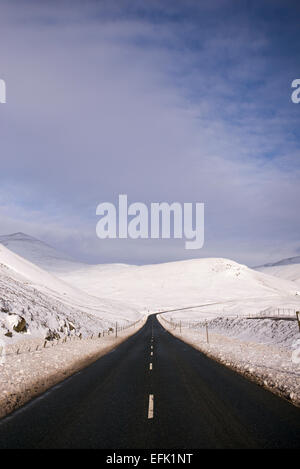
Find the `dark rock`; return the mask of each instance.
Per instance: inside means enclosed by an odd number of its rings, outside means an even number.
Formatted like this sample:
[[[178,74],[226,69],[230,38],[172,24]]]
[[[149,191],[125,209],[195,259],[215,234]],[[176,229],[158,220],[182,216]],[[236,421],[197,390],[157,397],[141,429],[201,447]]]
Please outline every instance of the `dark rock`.
[[[13,328],[16,332],[21,333],[19,332],[23,333],[27,331],[27,327],[26,320],[22,317],[21,317],[17,325],[16,324]]]
[[[53,331],[49,330],[46,337],[45,338],[47,341],[56,340],[60,339],[60,335],[55,331]]]

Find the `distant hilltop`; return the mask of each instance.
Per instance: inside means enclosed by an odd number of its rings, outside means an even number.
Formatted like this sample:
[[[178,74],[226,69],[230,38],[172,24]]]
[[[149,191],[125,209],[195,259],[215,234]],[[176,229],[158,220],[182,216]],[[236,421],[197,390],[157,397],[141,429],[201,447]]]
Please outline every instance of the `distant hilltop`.
[[[0,236],[0,243],[2,244],[10,250],[42,268],[51,272],[58,272],[62,270],[74,269],[81,266],[81,264],[73,259],[69,256],[63,253],[44,242],[34,237],[22,232],[18,232]]]

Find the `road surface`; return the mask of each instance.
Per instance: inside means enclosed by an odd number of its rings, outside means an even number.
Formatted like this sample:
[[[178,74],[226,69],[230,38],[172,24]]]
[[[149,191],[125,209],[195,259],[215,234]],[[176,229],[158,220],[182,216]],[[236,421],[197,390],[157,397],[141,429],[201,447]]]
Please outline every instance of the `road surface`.
[[[140,330],[117,348],[88,367],[59,384],[0,422],[0,448],[58,448],[153,449],[248,448],[291,448],[300,447],[300,410],[232,371],[208,358],[203,354],[169,334],[152,315]]]

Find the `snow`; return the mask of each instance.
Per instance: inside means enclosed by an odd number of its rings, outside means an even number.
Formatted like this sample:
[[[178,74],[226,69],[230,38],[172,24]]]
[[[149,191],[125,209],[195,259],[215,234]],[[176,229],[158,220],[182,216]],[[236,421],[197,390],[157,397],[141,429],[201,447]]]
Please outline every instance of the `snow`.
[[[190,311],[191,315],[213,317],[220,315],[245,315],[259,312],[268,308],[291,308],[298,309],[300,305],[299,285],[290,280],[278,278],[252,269],[228,259],[218,258],[207,258],[140,266],[121,264],[112,264],[92,265],[74,262],[41,241],[22,233],[0,237],[0,241],[16,252],[20,253],[21,257],[0,246],[0,261],[14,270],[16,274],[26,277],[26,282],[33,283],[38,290],[73,308],[81,309],[94,315],[101,313],[117,314],[130,319],[134,311],[148,312],[191,306],[212,304],[209,306],[201,306]],[[292,268],[299,265],[291,263]],[[34,259],[37,265],[29,261]]]
[[[263,266],[258,266],[257,269],[265,267],[281,266],[284,265],[300,264],[300,256],[296,256],[294,257],[283,259],[274,263],[270,263],[262,265]]]
[[[66,283],[23,258],[12,252],[0,244],[0,338],[7,342],[19,339],[25,335],[14,330],[16,317],[25,319],[27,326],[26,334],[46,337],[51,332],[61,335],[80,334],[87,335],[92,332],[96,333],[115,325],[116,320],[121,324],[127,324],[141,317],[137,308],[124,302],[92,296]],[[12,338],[6,336],[7,332],[12,334]],[[14,318],[11,322],[9,316]],[[75,330],[71,327],[75,324]]]
[[[74,260],[65,254],[62,253],[45,243],[33,237],[21,232],[0,236],[0,244],[2,244],[11,251],[17,254],[43,269],[52,272],[56,272],[60,270],[73,270],[80,267],[82,264]]]
[[[161,264],[138,266],[122,264],[110,264],[92,265],[71,261],[63,255],[41,241],[22,233],[0,237],[0,242],[4,243],[12,250],[28,260],[34,260],[37,265],[42,266],[52,275],[47,280],[47,285],[55,290],[63,290],[67,297],[76,297],[75,291],[85,292],[89,296],[129,304],[142,311],[156,312],[157,310],[218,303],[210,307],[194,309],[194,313],[214,316],[219,315],[256,313],[267,308],[299,308],[300,303],[299,286],[294,281],[294,277],[281,279],[247,267],[231,260],[220,258],[195,259]],[[289,267],[299,268],[300,264],[295,264],[297,257],[293,260],[289,259]],[[82,305],[82,297],[76,302]],[[37,283],[39,274],[35,275]],[[58,279],[62,282],[57,284]]]
[[[112,299],[120,299],[134,304],[141,309],[145,308],[150,311],[155,311],[189,306],[204,305],[208,303],[218,303],[214,306],[209,308],[201,308],[201,313],[209,310],[214,315],[224,312],[230,314],[246,314],[250,312],[257,312],[269,307],[285,307],[289,304],[293,308],[300,307],[300,297],[296,295],[298,287],[293,282],[276,278],[256,271],[233,261],[221,258],[207,258],[161,264],[138,266],[115,265],[105,266],[88,266],[78,270],[58,273],[60,279],[93,295],[105,296]]]
[[[209,320],[201,321],[181,321],[181,326],[185,328],[190,328],[194,330],[203,330],[207,324],[210,332],[212,331],[227,337],[233,337],[245,341],[249,341],[261,344],[271,344],[290,349],[300,336],[298,324],[295,316],[287,319],[267,318],[253,318],[239,317],[235,318],[227,317],[217,317]],[[173,319],[171,314],[164,314],[163,317],[169,320]],[[174,322],[178,324],[179,319],[176,315]]]
[[[298,286],[299,289],[300,285],[300,257],[296,257],[290,259],[284,260],[272,265],[261,266],[256,268],[257,271],[270,275],[280,278],[295,282]]]

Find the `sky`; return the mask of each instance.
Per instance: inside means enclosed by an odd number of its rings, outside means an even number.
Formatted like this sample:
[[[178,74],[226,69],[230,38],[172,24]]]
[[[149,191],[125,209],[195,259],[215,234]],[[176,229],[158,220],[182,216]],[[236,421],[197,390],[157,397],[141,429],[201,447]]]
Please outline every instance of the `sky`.
[[[25,1],[2,0],[0,7],[0,78],[6,81],[7,103],[0,106],[0,234],[23,232],[41,239],[80,260],[93,263],[120,262],[138,264],[153,263],[199,257],[225,257],[253,266],[300,254],[299,228],[300,170],[300,105],[291,101],[291,82],[300,76],[300,38],[299,21],[300,5],[292,1],[184,0]],[[96,206],[103,202],[117,203],[119,194],[127,194],[129,203],[136,202],[201,202],[205,204],[205,241],[202,249],[186,251],[184,240],[99,240],[96,235]]]

